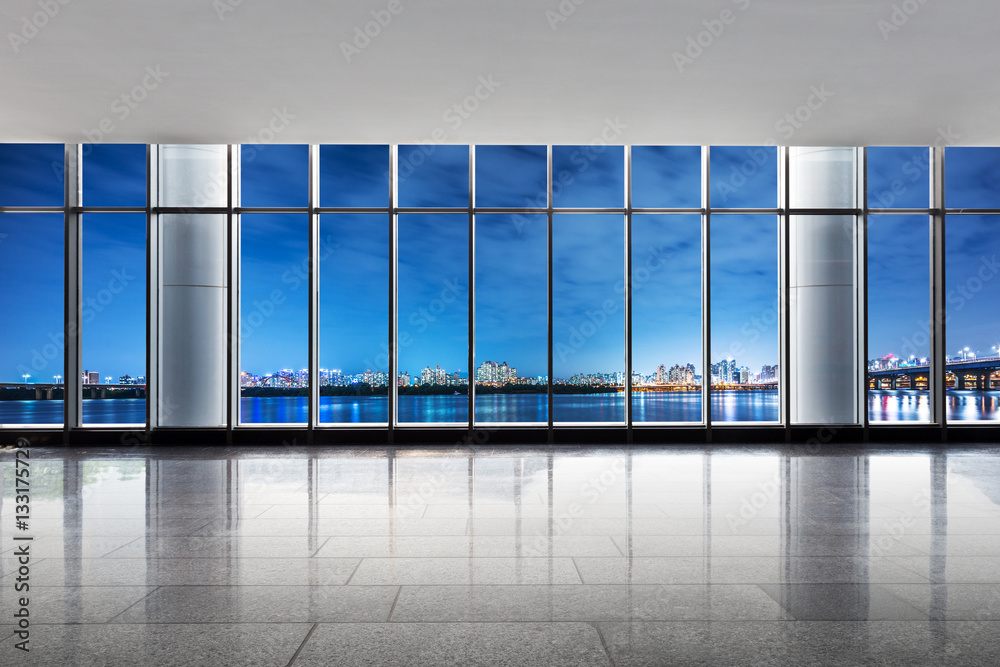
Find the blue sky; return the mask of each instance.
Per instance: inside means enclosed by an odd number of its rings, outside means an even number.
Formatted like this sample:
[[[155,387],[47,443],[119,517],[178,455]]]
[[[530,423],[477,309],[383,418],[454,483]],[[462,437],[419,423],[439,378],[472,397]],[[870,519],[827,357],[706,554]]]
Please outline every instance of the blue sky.
[[[553,231],[554,343],[570,346],[554,359],[555,376],[623,370],[624,221],[621,215],[556,214]],[[400,369],[415,373],[427,365],[467,372],[469,222],[466,214],[407,214],[399,219],[399,293]],[[546,374],[546,217],[482,213],[476,220],[476,360],[508,361],[522,376]],[[390,222],[386,214],[324,214],[321,219],[320,366],[352,373],[385,366]],[[660,364],[694,363],[701,373],[699,275],[701,233],[699,216],[635,214],[633,221],[633,325],[634,370],[650,374]],[[62,330],[62,219],[60,214],[0,214],[0,313],[0,375],[14,380],[27,371],[40,382],[62,374],[62,349],[53,354]],[[88,214],[84,221],[84,297],[102,306],[84,325],[84,365],[104,376],[144,375],[145,227],[142,214]],[[777,332],[768,315],[777,298],[777,223],[774,216],[717,215],[712,218],[712,359],[732,355],[755,371],[777,361]],[[243,314],[247,317],[279,290],[283,302],[244,338],[243,368],[256,373],[306,366],[306,303],[307,216],[299,214],[246,214],[243,237]],[[919,348],[919,330],[927,316],[927,216],[872,216],[869,231],[870,349],[872,357]],[[983,355],[1000,342],[996,311],[1000,282],[993,277],[998,220],[985,216],[952,216],[948,221],[949,354],[967,346]],[[553,149],[556,207],[624,207],[624,149],[561,145]],[[459,146],[406,146],[399,148],[399,206],[468,206],[469,150]],[[489,146],[476,149],[477,206],[545,206],[546,149],[539,146]],[[382,207],[389,203],[387,146],[323,146],[320,150],[320,201],[323,206]],[[696,147],[632,147],[634,207],[700,207],[700,150]],[[308,196],[308,152],[305,146],[245,146],[241,188],[247,206],[304,206]],[[730,208],[776,206],[777,164],[774,148],[713,147],[712,205]],[[62,206],[62,147],[58,145],[0,145],[0,206]],[[103,145],[85,147],[84,204],[96,206],[142,206],[145,202],[145,146]],[[926,148],[869,148],[869,201],[872,206],[924,208],[928,201]],[[951,149],[947,151],[946,195],[949,206],[1000,207],[1000,149]],[[136,276],[105,305],[99,302],[116,273]]]

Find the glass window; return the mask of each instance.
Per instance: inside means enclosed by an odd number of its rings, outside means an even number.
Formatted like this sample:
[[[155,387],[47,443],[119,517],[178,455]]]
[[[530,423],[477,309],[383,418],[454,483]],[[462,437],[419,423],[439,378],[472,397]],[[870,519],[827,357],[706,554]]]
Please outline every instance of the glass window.
[[[246,207],[308,207],[309,187],[309,149],[308,145],[248,144],[242,146],[240,151],[241,167],[240,205]]]
[[[397,189],[400,207],[469,207],[469,150],[467,146],[436,145],[420,145],[398,146]]]
[[[0,144],[0,206],[62,207],[64,203],[64,168],[65,150],[62,144]]]
[[[625,420],[624,391],[625,368],[624,359],[625,343],[624,330],[625,290],[624,271],[625,247],[624,220],[621,215],[582,215],[565,214],[553,216],[553,385],[554,393],[553,420],[560,422],[621,422]]]
[[[952,421],[983,421],[1000,419],[1000,390],[1000,370],[1000,316],[996,307],[1000,300],[1000,282],[997,278],[1000,268],[997,258],[1000,253],[1000,215],[953,215],[946,218],[946,247],[947,371],[947,420]]]
[[[64,380],[64,311],[64,215],[47,213],[25,214],[0,213],[0,311],[0,380],[5,385],[0,386],[0,424],[16,425],[31,424],[61,424],[63,420],[62,384]]]
[[[867,151],[867,173],[868,207],[873,209],[888,208],[928,208],[930,204],[930,149],[926,147],[869,147]]]
[[[779,376],[778,227],[776,216],[763,215],[718,215],[711,218],[711,352],[712,368],[704,372],[712,374],[712,421],[754,422],[778,421],[780,410],[778,387]]]
[[[701,208],[701,146],[634,146],[631,151],[632,163],[632,205],[636,208]]]
[[[83,215],[82,298],[81,316],[83,387],[82,420],[84,424],[127,424],[146,423],[146,215],[141,213],[94,213]]]
[[[547,348],[548,328],[547,287],[547,217],[543,215],[518,216],[512,215],[477,215],[476,220],[475,328],[476,336],[475,379],[476,383],[475,416],[477,422],[548,422]]]
[[[387,423],[389,379],[388,312],[390,220],[387,214],[326,214],[320,217],[320,236],[318,256],[320,275],[320,325],[319,372],[320,392],[319,423]]]
[[[711,206],[715,208],[776,208],[778,203],[778,168],[776,147],[712,147],[710,153]]]
[[[88,144],[82,148],[82,203],[86,206],[115,207],[145,207],[147,198],[146,173],[146,163],[147,147],[142,144]]]
[[[319,147],[320,191],[320,205],[324,207],[388,207],[390,191],[390,156],[389,147],[385,145],[323,145]]]
[[[632,306],[633,422],[702,422],[702,400],[701,219],[701,215],[634,215],[632,219]]]
[[[476,146],[476,207],[487,207],[547,208],[547,151],[545,146]]]
[[[246,424],[267,423],[306,423],[308,419],[308,301],[309,237],[308,216],[303,214],[243,214],[240,221],[241,250],[240,267],[240,346],[241,422]]]
[[[946,148],[945,161],[945,204],[949,209],[964,208],[1000,208],[1000,148],[953,148]]]
[[[930,328],[930,225],[928,216],[870,215],[868,219],[867,241],[868,245],[868,409],[870,422],[893,421],[930,421],[929,386]]]
[[[553,146],[553,206],[561,208],[623,208],[625,203],[625,173],[624,150],[623,146]]]
[[[469,219],[465,214],[414,214],[398,216],[397,327],[398,365],[398,423],[468,423],[469,305],[468,301]]]

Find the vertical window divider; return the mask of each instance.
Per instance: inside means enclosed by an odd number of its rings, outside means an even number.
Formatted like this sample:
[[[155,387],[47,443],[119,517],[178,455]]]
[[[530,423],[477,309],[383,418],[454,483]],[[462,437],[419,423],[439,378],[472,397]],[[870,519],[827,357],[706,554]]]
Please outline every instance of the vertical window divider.
[[[701,192],[702,226],[701,232],[702,262],[701,266],[702,282],[702,409],[706,443],[712,443],[711,384],[711,341],[711,241],[710,150],[710,146],[701,146]]]
[[[227,416],[226,435],[227,444],[231,444],[234,428],[241,423],[241,340],[240,288],[241,282],[240,259],[240,234],[241,216],[235,210],[241,201],[240,182],[241,145],[228,144],[227,149],[227,265],[227,330],[228,353],[226,358],[227,368],[227,399],[226,412]]]
[[[240,185],[243,149],[241,144],[228,144],[228,188],[226,194],[226,218],[227,232],[229,236],[225,251],[229,253],[227,266],[229,288],[226,292],[229,303],[229,311],[227,318],[229,348],[226,360],[228,371],[229,399],[227,407],[227,442],[232,436],[232,432],[242,421],[242,393],[240,371],[242,367],[242,337],[240,333],[240,303],[242,299],[240,291],[241,280],[241,228],[243,216],[236,211],[242,197]]]
[[[160,253],[159,232],[159,214],[155,213],[159,195],[158,178],[159,144],[147,144],[146,157],[147,174],[146,179],[146,428],[146,443],[151,444],[151,431],[158,427],[159,414],[158,407],[159,321],[159,257]]]
[[[626,433],[626,443],[631,445],[633,441],[632,388],[632,242],[632,167],[631,146],[625,146],[625,202],[626,206],[625,215],[625,264],[624,268],[625,294],[625,375],[624,389]]]
[[[390,232],[388,296],[389,300],[388,317],[388,335],[389,341],[388,350],[389,380],[387,414],[387,444],[391,447],[394,443],[394,435],[397,422],[398,376],[397,286],[398,232],[397,192],[398,184],[397,170],[398,164],[398,145],[394,144],[389,147],[390,196],[388,214],[388,222],[390,226]]]
[[[779,338],[780,367],[779,372],[779,421],[784,431],[785,442],[791,442],[791,351],[790,346],[791,324],[791,307],[790,272],[791,268],[790,237],[790,151],[788,146],[779,146],[778,151],[779,237],[779,311],[780,315]]]
[[[64,253],[65,257],[64,296],[64,392],[63,410],[64,444],[70,444],[70,433],[81,426],[82,415],[81,357],[82,353],[81,321],[82,283],[82,223],[79,208],[81,204],[82,180],[81,166],[82,152],[80,144],[66,144],[64,150]]]
[[[867,272],[868,262],[868,208],[867,185],[867,147],[858,147],[856,151],[855,165],[856,181],[856,205],[860,208],[856,244],[857,267],[855,297],[858,301],[856,308],[858,320],[858,333],[857,348],[860,353],[860,365],[855,365],[861,372],[856,384],[860,389],[857,399],[858,419],[862,425],[864,442],[869,442],[868,385],[868,288]]]
[[[931,205],[932,213],[930,227],[931,256],[930,263],[931,337],[929,385],[932,422],[940,426],[942,443],[947,441],[947,425],[946,402],[947,396],[946,305],[945,292],[946,288],[945,233],[946,216],[945,185],[945,146],[938,145],[931,148],[931,166],[930,172],[932,200]]]
[[[469,144],[469,175],[468,224],[468,282],[469,286],[468,295],[468,340],[467,385],[469,442],[473,442],[472,438],[475,422],[475,386],[474,375],[475,351],[475,221],[475,144]]]
[[[309,164],[308,170],[309,176],[308,205],[309,209],[309,287],[308,320],[309,331],[308,340],[308,377],[307,442],[311,446],[314,442],[314,432],[319,420],[320,383],[319,378],[319,343],[320,321],[319,302],[320,288],[319,245],[319,233],[320,219],[317,210],[319,206],[319,146],[311,143],[308,148]]]
[[[547,205],[546,209],[547,219],[547,359],[547,399],[548,403],[547,418],[547,440],[549,445],[554,444],[554,407],[553,372],[554,368],[553,357],[553,337],[554,333],[553,324],[554,311],[553,298],[553,212],[554,208],[553,185],[553,147],[550,143],[547,147]]]

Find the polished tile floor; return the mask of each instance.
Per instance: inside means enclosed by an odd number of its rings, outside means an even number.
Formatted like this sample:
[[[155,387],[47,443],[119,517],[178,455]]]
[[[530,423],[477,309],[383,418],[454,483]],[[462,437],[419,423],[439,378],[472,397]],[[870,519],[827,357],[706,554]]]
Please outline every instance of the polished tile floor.
[[[29,529],[18,530],[14,453],[3,450],[0,527],[0,665],[307,667],[317,665],[614,665],[1000,665],[1000,447],[869,449],[780,447],[647,449],[493,448],[420,450],[265,448],[30,449]],[[16,648],[21,597],[27,597],[29,654]],[[17,551],[29,544],[28,592],[14,592],[22,576]]]

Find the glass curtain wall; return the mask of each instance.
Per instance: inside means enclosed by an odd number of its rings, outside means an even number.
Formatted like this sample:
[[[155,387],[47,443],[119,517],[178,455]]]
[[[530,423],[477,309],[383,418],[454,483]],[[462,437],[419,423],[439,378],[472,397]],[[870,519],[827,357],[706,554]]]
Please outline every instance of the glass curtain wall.
[[[1000,221],[1000,148],[947,148],[943,183],[935,184],[934,148],[868,148],[864,205],[846,180],[843,198],[830,200],[840,181],[827,184],[821,199],[795,199],[794,174],[780,168],[779,158],[795,166],[795,152],[768,147],[611,147],[599,142],[578,146],[329,146],[153,147],[158,172],[147,175],[147,146],[82,146],[80,163],[67,170],[64,145],[0,145],[0,310],[0,424],[13,427],[63,424],[67,325],[64,316],[67,222],[79,225],[79,278],[68,276],[80,304],[80,352],[71,380],[83,393],[77,425],[142,424],[151,410],[156,426],[323,425],[625,424],[645,425],[815,422],[794,411],[809,402],[801,371],[818,357],[794,338],[814,317],[781,296],[803,272],[826,270],[809,235],[848,227],[841,288],[866,295],[866,356],[852,347],[835,366],[854,365],[851,390],[872,424],[935,423],[935,404],[951,423],[982,423],[1000,419],[1000,325],[995,314],[995,231]],[[146,326],[152,320],[158,360],[158,409],[147,410]],[[934,297],[932,251],[941,215],[946,281]],[[946,304],[947,339],[936,353],[931,342],[933,297]],[[148,214],[157,220],[157,267],[146,267]],[[147,271],[156,276],[157,314],[146,315]],[[80,174],[83,195],[66,200],[67,172]],[[238,357],[228,358],[227,327],[239,328]],[[854,330],[862,324],[849,309],[836,326]],[[945,351],[941,386],[934,386],[934,358]],[[859,228],[864,232],[864,266],[856,260]],[[241,275],[238,295],[228,295],[230,275]],[[159,196],[147,210],[148,179]],[[839,415],[835,423],[860,423],[860,416]],[[844,173],[849,181],[860,172],[853,161]],[[227,417],[227,385],[236,417]],[[945,208],[930,196],[940,187]]]

